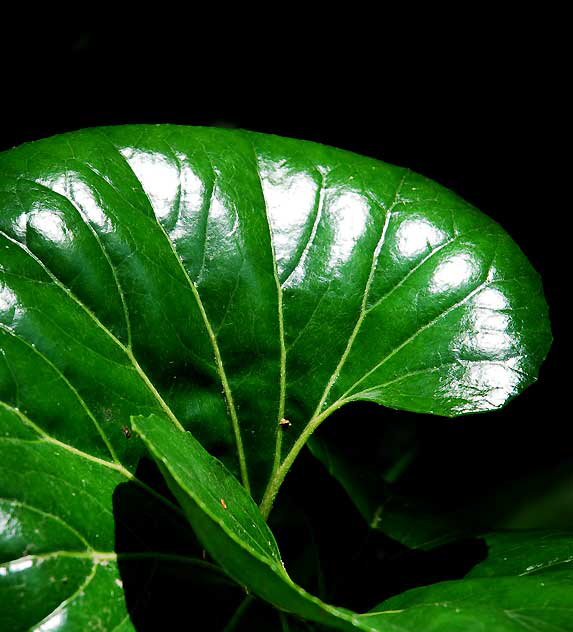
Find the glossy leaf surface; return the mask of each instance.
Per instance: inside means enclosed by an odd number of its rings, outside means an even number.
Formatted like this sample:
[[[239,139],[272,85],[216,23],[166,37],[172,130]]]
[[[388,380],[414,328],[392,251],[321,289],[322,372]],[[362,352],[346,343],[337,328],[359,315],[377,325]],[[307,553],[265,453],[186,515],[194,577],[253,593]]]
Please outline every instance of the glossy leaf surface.
[[[87,399],[112,448],[127,465],[137,460],[123,441],[120,424],[127,415],[161,407],[143,372],[182,422],[208,444],[228,449],[238,471],[237,453],[244,457],[243,477],[252,478],[259,493],[274,464],[279,420],[286,416],[293,424],[283,443],[283,456],[310,418],[351,399],[368,398],[390,406],[449,415],[498,407],[534,378],[549,341],[546,310],[537,277],[519,250],[496,224],[446,190],[416,174],[372,160],[309,143],[226,130],[144,126],[89,130],[29,144],[1,155],[4,294],[3,323],[57,365],[65,366],[76,389]],[[86,444],[102,443],[98,431]]]
[[[2,499],[0,503],[1,526],[0,593],[3,599],[0,614],[0,628],[7,630],[27,629],[38,624],[40,629],[64,629],[64,623],[80,627],[87,623],[95,610],[99,611],[101,624],[112,628],[128,621],[114,550],[114,524],[111,499],[114,488],[126,480],[118,469],[106,466],[62,447],[37,433],[18,412],[3,406],[0,410],[2,432],[0,441],[1,463],[0,487]],[[6,426],[11,429],[10,435],[6,436]]]
[[[494,581],[480,579],[441,583],[411,591],[383,603],[384,614],[363,615],[374,627],[383,619],[396,626],[395,630],[413,631],[423,629],[429,632],[452,632],[460,630],[494,630],[498,632],[522,632],[530,630],[570,630],[573,611],[571,599],[573,580],[571,572],[556,572],[546,577],[508,578],[498,578]],[[396,612],[392,615],[387,613],[390,609]]]
[[[22,413],[3,404],[0,411],[0,630],[81,630],[99,627],[106,630],[133,630],[132,615],[127,610],[121,571],[117,564],[129,565],[152,559],[156,565],[169,564],[189,569],[209,585],[222,574],[200,558],[200,551],[178,508],[153,495],[124,468],[116,463],[99,459],[63,443],[42,432]],[[159,515],[164,523],[171,523],[178,544],[183,550],[171,549],[172,543],[155,543],[141,539],[129,519],[125,526],[130,538],[129,552],[118,552],[118,490],[128,485],[132,486],[133,502],[140,520],[152,521]]]
[[[315,144],[238,131],[167,126],[126,126],[82,131],[24,145],[0,155],[0,397],[8,412],[2,446],[16,471],[46,472],[41,484],[51,487],[49,469],[57,467],[61,450],[106,469],[77,480],[100,491],[99,502],[109,506],[112,483],[131,477],[144,450],[141,442],[128,438],[131,415],[165,414],[176,427],[190,429],[204,447],[221,458],[268,513],[281,481],[308,435],[332,411],[353,399],[371,399],[388,406],[451,416],[499,407],[533,380],[550,343],[545,304],[537,276],[521,252],[497,225],[447,190],[406,170]],[[14,487],[10,468],[2,477],[4,503],[23,503],[30,491],[24,482]],[[17,547],[16,527],[9,527],[1,549],[7,564],[27,553]],[[64,498],[57,481],[47,511],[65,521],[62,505],[76,503],[71,491]],[[35,469],[36,452],[20,457],[22,446],[45,451],[44,469]],[[30,520],[25,514],[6,509],[10,525]],[[23,418],[41,440],[21,438]],[[37,599],[33,579],[21,599]],[[88,577],[92,564],[84,559],[85,569],[76,576]],[[46,541],[47,552],[60,545]],[[1,579],[12,581],[11,569]]]

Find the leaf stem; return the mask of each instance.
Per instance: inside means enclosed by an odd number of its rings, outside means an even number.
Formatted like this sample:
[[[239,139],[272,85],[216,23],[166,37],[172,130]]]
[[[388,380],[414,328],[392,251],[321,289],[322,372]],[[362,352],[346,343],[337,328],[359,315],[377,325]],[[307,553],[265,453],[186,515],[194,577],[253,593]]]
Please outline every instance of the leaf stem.
[[[330,406],[321,413],[312,417],[270,480],[260,506],[260,511],[266,521],[273,506],[274,500],[289,470],[297,456],[309,438],[319,425],[332,413],[350,400],[350,398],[342,400],[337,400]]]

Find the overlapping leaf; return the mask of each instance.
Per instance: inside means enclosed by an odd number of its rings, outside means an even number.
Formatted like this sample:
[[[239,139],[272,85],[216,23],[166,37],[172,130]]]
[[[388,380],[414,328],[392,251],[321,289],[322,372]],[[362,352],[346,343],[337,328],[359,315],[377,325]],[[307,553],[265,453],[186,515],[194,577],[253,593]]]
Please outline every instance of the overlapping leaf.
[[[135,126],[81,131],[26,145],[0,155],[0,398],[13,413],[6,423],[5,450],[19,456],[21,415],[30,421],[50,450],[43,467],[58,467],[58,445],[118,477],[132,475],[143,452],[142,443],[125,438],[131,415],[164,414],[176,427],[189,429],[238,476],[267,513],[281,481],[308,435],[332,411],[353,399],[371,399],[388,406],[452,415],[499,407],[533,380],[551,339],[539,280],[523,255],[498,226],[445,189],[405,170],[318,145],[237,131],[161,126]],[[3,495],[7,502],[23,502],[29,486],[22,484]],[[102,482],[101,503],[109,503],[110,490]],[[31,583],[21,599],[36,599]],[[28,518],[9,513],[11,525]],[[98,488],[99,476],[91,473],[89,483]],[[2,544],[9,548],[14,527]]]
[[[118,463],[91,456],[42,432],[21,412],[4,404],[0,408],[0,629],[5,630],[72,630],[96,627],[107,630],[133,630],[132,616],[143,596],[133,599],[131,614],[127,610],[119,564],[136,564],[152,559],[155,564],[174,564],[202,574],[202,580],[209,582],[221,573],[201,558],[191,532],[187,529],[178,509],[161,496],[154,494]],[[186,543],[183,551],[172,551],[169,543],[160,543],[159,549],[139,537],[130,520],[124,525],[118,524],[118,490],[123,486],[132,485],[132,512],[136,508],[138,519],[151,520],[158,514],[164,523],[171,524],[178,543]],[[129,552],[118,552],[118,530],[123,528],[128,531],[131,544]]]
[[[526,630],[570,630],[573,619],[573,534],[563,532],[494,534],[485,538],[490,551],[487,559],[476,566],[464,580],[444,582],[408,591],[383,603],[371,613],[361,615],[325,604],[293,583],[284,569],[276,543],[253,501],[233,476],[188,433],[183,434],[165,419],[153,416],[134,419],[134,428],[141,436],[160,466],[200,539],[213,556],[237,581],[277,607],[333,629],[378,632],[413,632],[420,629],[445,631],[475,628],[503,632],[522,632]]]
[[[375,625],[389,618],[405,630],[416,629],[445,632],[463,629],[497,630],[501,632],[552,631],[568,631],[573,629],[573,536],[572,532],[526,531],[495,534],[486,537],[489,549],[488,558],[473,569],[465,579],[440,583],[408,591],[385,602],[363,617]],[[376,614],[375,610],[383,610],[383,614]]]

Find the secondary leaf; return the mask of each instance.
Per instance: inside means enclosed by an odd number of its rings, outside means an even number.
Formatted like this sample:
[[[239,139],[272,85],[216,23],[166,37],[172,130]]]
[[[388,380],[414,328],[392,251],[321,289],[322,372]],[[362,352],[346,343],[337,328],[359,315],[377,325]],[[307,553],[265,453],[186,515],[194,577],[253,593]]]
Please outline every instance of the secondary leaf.
[[[313,436],[309,443],[313,455],[319,459],[333,477],[339,482],[370,528],[382,531],[392,538],[411,548],[428,550],[441,544],[472,535],[487,528],[486,518],[481,510],[481,503],[475,502],[469,511],[460,507],[439,510],[425,499],[404,497],[383,476],[375,455],[370,459],[357,460],[352,452],[346,452],[347,445],[342,445],[332,439],[326,440],[321,436]]]
[[[544,530],[524,530],[493,533],[484,536],[489,549],[489,554],[487,559],[480,563],[469,573],[467,577],[531,576],[562,571],[573,572],[573,535],[572,531]],[[573,597],[573,589],[570,588]]]
[[[573,574],[569,570],[538,577],[503,577],[494,579],[466,579],[454,582],[445,582],[413,590],[386,601],[368,615],[362,615],[362,620],[367,620],[374,626],[383,620],[396,625],[396,630],[411,631],[423,629],[428,632],[456,632],[460,630],[494,630],[498,632],[543,632],[570,631],[573,618]],[[384,613],[376,614],[377,609],[383,609]]]
[[[283,565],[275,539],[252,499],[231,473],[216,459],[210,455],[190,433],[180,433],[167,419],[151,416],[147,418],[138,417],[133,419],[133,428],[141,437],[162,470],[170,487],[182,506],[194,530],[208,551],[236,581],[282,610],[294,613],[316,622],[330,625],[343,630],[352,628],[352,612],[326,605],[292,582]]]
[[[207,583],[216,569],[191,553],[171,553],[168,543],[158,550],[132,532],[131,553],[117,553],[116,533],[118,528],[114,514],[114,495],[119,485],[138,481],[119,464],[99,459],[41,433],[22,413],[5,405],[0,405],[0,593],[2,597],[0,612],[0,630],[73,630],[100,627],[106,630],[132,630],[131,617],[127,610],[118,563],[129,564],[152,558],[157,564],[168,563],[192,567]],[[136,498],[143,516],[149,517],[159,514],[164,522],[173,524],[174,533],[183,533],[182,542],[191,539],[191,552],[194,542],[176,508],[170,509],[165,500],[151,496],[139,485],[142,493]]]
[[[371,439],[367,445],[358,437],[346,438],[330,432],[330,428],[323,429],[311,438],[309,445],[313,454],[340,484],[370,527],[383,532],[411,548],[430,549],[444,542],[499,529],[568,528],[571,523],[570,496],[571,466],[567,463],[540,466],[525,475],[522,470],[527,457],[517,451],[512,457],[513,468],[509,467],[505,450],[498,445],[499,462],[489,459],[485,475],[473,489],[467,483],[475,480],[475,472],[484,454],[467,434],[471,426],[466,425],[465,439],[453,454],[454,440],[444,432],[444,427],[424,432],[425,439],[418,437],[415,450],[394,451],[398,466],[387,457],[392,452],[391,439],[385,429],[391,422],[400,427],[390,414],[375,428],[371,418],[367,434]],[[413,451],[417,456],[416,463],[407,467],[401,481],[395,482],[390,477],[401,469],[404,460],[410,458]],[[484,446],[491,438],[491,425],[484,432]],[[343,430],[346,419],[343,414],[336,422]],[[538,444],[537,436],[531,438],[533,448]],[[510,428],[518,429],[519,423],[516,419]],[[503,466],[509,474],[502,480]],[[379,446],[388,448],[381,455]],[[448,423],[448,433],[454,428]],[[478,429],[470,435],[476,437]]]
[[[360,615],[324,604],[293,583],[283,567],[275,541],[252,500],[232,475],[188,433],[182,434],[165,419],[153,416],[134,419],[134,430],[139,433],[162,469],[200,539],[213,556],[236,580],[279,608],[333,628],[345,630],[395,631],[438,630],[446,632],[480,626],[484,629],[508,632],[536,629],[542,630],[567,629],[573,613],[573,538],[570,532],[524,532],[495,534],[485,537],[489,548],[488,559],[476,566],[464,580],[444,582],[406,592],[383,603],[371,613]]]
[[[443,582],[409,591],[387,600],[364,617],[373,622],[389,620],[403,630],[425,629],[429,632],[453,632],[461,629],[492,630],[503,632],[550,632],[571,630],[573,618],[573,532],[533,530],[489,534],[484,537],[490,550],[487,559],[477,565],[463,580]],[[384,614],[376,614],[376,610],[383,610]]]

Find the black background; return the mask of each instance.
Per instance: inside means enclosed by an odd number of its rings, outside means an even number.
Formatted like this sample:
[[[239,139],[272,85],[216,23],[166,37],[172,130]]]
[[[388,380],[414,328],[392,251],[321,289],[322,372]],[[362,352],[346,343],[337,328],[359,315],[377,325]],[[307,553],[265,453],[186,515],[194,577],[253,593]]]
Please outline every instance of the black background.
[[[424,15],[408,16],[358,15],[349,8],[330,23],[307,24],[305,12],[280,16],[246,30],[229,15],[179,18],[144,26],[124,23],[114,26],[93,20],[74,27],[32,26],[25,22],[4,25],[2,44],[2,117],[0,121],[0,150],[49,135],[90,126],[130,123],[169,123],[238,127],[321,142],[411,168],[449,187],[503,225],[525,252],[541,275],[551,312],[555,342],[537,383],[502,411],[449,422],[422,416],[414,423],[424,442],[420,465],[409,478],[430,494],[445,486],[451,496],[493,493],[500,484],[570,465],[573,435],[567,413],[571,373],[565,349],[569,256],[570,177],[565,168],[570,143],[566,108],[559,18],[545,13],[504,17],[494,14],[451,15],[429,22]],[[350,420],[355,432],[376,433],[381,423],[412,425],[411,416],[364,405],[336,415],[321,432],[343,437]],[[330,517],[328,506],[344,502],[337,489],[327,490],[320,471],[308,464],[307,469],[295,468],[286,490],[306,506],[319,497],[325,499],[319,511]],[[340,536],[330,527],[328,539]]]

